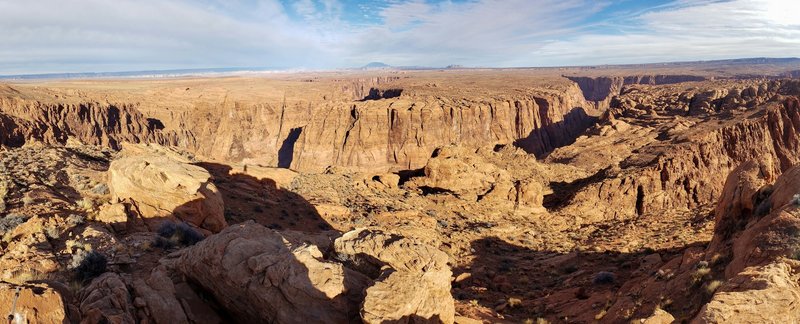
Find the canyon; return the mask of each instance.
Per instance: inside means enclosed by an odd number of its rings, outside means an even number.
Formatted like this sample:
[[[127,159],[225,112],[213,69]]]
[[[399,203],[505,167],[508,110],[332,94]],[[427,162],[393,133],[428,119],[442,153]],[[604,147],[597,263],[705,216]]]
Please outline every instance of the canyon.
[[[700,63],[688,66],[603,68],[394,70],[279,73],[256,76],[8,81],[0,85],[0,310],[12,302],[16,288],[22,291],[16,313],[31,323],[249,323],[566,323],[777,322],[797,321],[800,292],[798,169],[800,158],[800,81],[796,77],[797,66],[765,67],[750,63],[712,68]],[[102,271],[90,271],[77,264],[100,254],[104,259]]]

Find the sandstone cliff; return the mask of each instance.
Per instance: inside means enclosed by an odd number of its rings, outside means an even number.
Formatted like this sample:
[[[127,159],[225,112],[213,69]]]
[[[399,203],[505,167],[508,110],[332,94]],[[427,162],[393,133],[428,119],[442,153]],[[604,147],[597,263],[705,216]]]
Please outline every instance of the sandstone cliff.
[[[602,76],[598,77],[578,76],[564,76],[576,83],[582,91],[586,100],[595,102],[598,107],[607,108],[613,97],[621,92],[624,86],[637,84],[658,85],[672,84],[685,82],[698,81],[703,81],[707,79],[701,76],[687,75],[634,75],[630,76]]]
[[[721,193],[724,178],[733,168],[750,159],[757,158],[767,161],[774,173],[778,174],[799,161],[800,145],[800,109],[795,95],[799,94],[796,80],[781,83],[762,84],[763,92],[759,98],[752,97],[752,103],[730,99],[731,105],[720,104],[708,105],[716,108],[701,118],[684,118],[658,117],[658,113],[634,119],[619,119],[630,122],[632,130],[618,131],[579,139],[576,145],[553,154],[551,160],[579,160],[582,155],[593,154],[587,148],[598,144],[611,145],[604,141],[606,137],[622,143],[629,154],[622,154],[617,160],[595,168],[593,176],[572,183],[564,189],[570,197],[569,206],[564,211],[579,215],[590,222],[612,219],[624,219],[650,212],[669,210],[687,210],[714,203]],[[630,105],[620,110],[612,108],[619,116],[646,114]],[[782,101],[778,99],[754,108],[748,108],[778,95],[792,95]],[[661,114],[685,114],[688,110],[666,105],[677,108],[673,111],[661,111]],[[619,134],[636,133],[638,129],[646,129],[629,138]],[[570,150],[582,150],[581,154],[571,155]],[[613,146],[604,149],[615,151]]]
[[[50,144],[64,144],[69,137],[84,143],[118,148],[120,142],[150,142],[179,147],[213,160],[283,167],[304,171],[321,171],[330,166],[344,166],[362,170],[415,169],[423,166],[435,148],[451,144],[474,148],[494,144],[515,144],[530,153],[541,155],[571,142],[596,120],[602,111],[584,100],[578,86],[566,84],[550,89],[538,86],[524,89],[493,89],[484,93],[471,93],[456,89],[438,89],[436,85],[394,84],[392,78],[381,78],[369,81],[328,82],[326,91],[290,93],[282,98],[241,98],[225,93],[221,102],[168,92],[164,97],[130,96],[120,99],[115,94],[86,92],[73,97],[58,90],[34,91],[37,95],[6,91],[0,103],[0,123],[5,129],[0,144],[17,147],[26,141],[35,140]],[[35,99],[54,95],[62,99]],[[365,93],[366,85],[376,84]],[[107,102],[126,102],[119,105]]]
[[[37,142],[54,145],[65,144],[69,138],[90,145],[99,145],[119,149],[121,142],[150,142],[168,145],[180,145],[179,136],[173,132],[162,132],[163,126],[160,121],[143,116],[132,104],[118,104],[91,102],[71,103],[53,103],[28,100],[13,96],[0,98],[0,137],[0,145],[10,147],[19,147],[28,142]],[[190,137],[183,140],[190,140]]]

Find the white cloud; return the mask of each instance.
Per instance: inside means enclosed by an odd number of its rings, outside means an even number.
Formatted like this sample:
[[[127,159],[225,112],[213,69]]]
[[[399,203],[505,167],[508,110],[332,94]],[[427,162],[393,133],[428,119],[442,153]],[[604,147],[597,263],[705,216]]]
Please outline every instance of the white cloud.
[[[683,1],[674,7],[645,13],[636,17],[634,22],[621,34],[607,34],[590,33],[551,42],[540,50],[533,53],[544,64],[554,65],[588,63],[594,64],[611,63],[634,63],[691,60],[699,60],[762,56],[775,57],[800,56],[800,20],[791,19],[791,13],[800,12],[800,2],[771,0],[704,1],[698,2]]]
[[[338,0],[298,0],[285,6],[278,0],[52,0],[0,0],[0,74],[239,66],[305,67],[316,68],[358,66],[371,61],[381,61],[396,65],[429,65],[462,64],[476,66],[517,66],[631,63],[758,56],[800,56],[800,21],[796,17],[800,2],[771,0],[700,1],[680,0],[659,7],[625,13],[596,21],[596,14],[610,5],[607,1],[572,0],[472,0],[464,2],[398,1],[348,7]],[[347,10],[375,10],[363,13],[381,18],[381,23],[354,21]]]

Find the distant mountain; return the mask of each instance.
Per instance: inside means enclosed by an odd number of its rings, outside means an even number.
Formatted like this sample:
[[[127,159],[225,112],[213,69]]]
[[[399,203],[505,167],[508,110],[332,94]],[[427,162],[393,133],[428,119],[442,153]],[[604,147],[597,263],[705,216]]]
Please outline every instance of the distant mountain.
[[[393,67],[389,65],[381,62],[371,62],[362,67],[362,69],[368,70],[369,69],[385,69]]]

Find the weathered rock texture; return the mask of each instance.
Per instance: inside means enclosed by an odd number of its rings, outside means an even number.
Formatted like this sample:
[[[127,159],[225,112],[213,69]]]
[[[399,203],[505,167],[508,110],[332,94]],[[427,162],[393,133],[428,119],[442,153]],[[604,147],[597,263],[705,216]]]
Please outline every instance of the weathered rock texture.
[[[626,85],[644,84],[649,85],[659,85],[670,84],[694,81],[704,81],[707,77],[691,75],[638,75],[634,76],[621,76],[611,77],[605,76],[597,77],[575,76],[564,76],[578,85],[583,93],[586,100],[595,102],[598,107],[604,108],[608,108],[610,103],[614,96],[619,94]]]
[[[774,185],[764,185],[771,179],[770,175],[758,170],[756,163],[746,163],[729,176],[724,193],[725,199],[721,200],[717,208],[717,222],[715,236],[706,253],[707,256],[725,256],[729,261],[724,269],[725,280],[712,299],[700,312],[694,320],[695,323],[707,323],[730,322],[741,323],[800,322],[800,289],[797,271],[800,267],[800,240],[797,235],[800,224],[800,212],[796,197],[800,180],[800,167],[792,167],[777,179]],[[762,189],[752,190],[760,185]]]
[[[119,275],[114,273],[106,273],[91,281],[86,287],[84,287],[78,296],[80,301],[79,306],[83,319],[82,323],[100,323],[104,322],[124,324],[131,324],[136,323],[135,316],[135,310],[127,287],[125,283]]]
[[[354,261],[350,264],[325,260],[319,247],[302,242],[294,232],[277,232],[252,222],[232,226],[185,251],[178,261],[178,269],[187,277],[215,296],[224,308],[241,320],[250,322],[305,323],[345,323],[359,318],[368,323],[383,323],[387,321],[402,323],[439,322],[452,323],[454,314],[452,298],[449,292],[450,271],[444,253],[405,238],[364,231],[344,235],[335,245],[342,250],[334,252],[341,259]],[[426,289],[417,289],[421,283]]]
[[[577,86],[559,81],[556,89],[540,86],[513,91],[492,86],[475,92],[439,88],[430,84],[406,83],[390,78],[378,80],[370,91],[380,94],[378,100],[353,100],[353,96],[370,99],[370,94],[349,85],[347,80],[323,83],[332,93],[320,95],[320,89],[308,88],[311,93],[302,92],[285,95],[285,90],[277,88],[265,98],[252,97],[252,90],[246,96],[220,95],[220,102],[206,99],[217,95],[210,91],[199,97],[190,97],[191,90],[168,89],[162,93],[120,98],[104,93],[64,93],[55,90],[27,89],[23,93],[13,88],[4,92],[0,106],[1,145],[18,146],[33,140],[55,144],[64,143],[69,139],[117,148],[120,142],[146,142],[177,146],[214,160],[283,167],[304,171],[321,171],[330,166],[347,166],[366,170],[411,169],[422,167],[435,148],[453,143],[474,148],[490,144],[515,144],[530,153],[540,155],[567,144],[593,123],[602,111],[584,100]],[[95,103],[90,100],[94,96],[123,103]],[[307,82],[291,85],[299,89],[310,87]]]
[[[483,200],[489,201],[505,200],[520,205],[534,207],[542,207],[544,181],[542,174],[535,174],[538,170],[535,162],[531,161],[530,170],[524,174],[512,174],[471,149],[452,146],[447,146],[436,150],[424,168],[424,176],[415,178],[405,184],[406,188],[414,188],[427,192],[436,192],[449,193],[463,199],[472,201]]]
[[[164,219],[179,219],[212,232],[218,232],[227,226],[224,216],[224,205],[221,195],[216,187],[211,181],[211,175],[203,168],[190,164],[189,160],[165,148],[156,146],[128,146],[128,155],[112,162],[109,169],[109,187],[114,201],[129,199],[135,202],[136,208],[146,220],[151,220],[151,230]]]
[[[363,269],[369,269],[374,274],[376,270],[378,275],[373,285],[366,289],[366,295],[360,312],[363,323],[452,323],[454,319],[453,299],[450,290],[451,271],[447,264],[449,256],[435,248],[404,237],[368,230],[356,230],[345,234],[335,241],[334,248],[338,258],[343,258]]]
[[[718,120],[717,124],[704,123],[691,119],[671,118],[660,127],[656,126],[629,140],[625,150],[632,153],[616,161],[610,160],[605,169],[598,170],[594,176],[573,183],[569,189],[570,205],[564,211],[579,214],[590,222],[613,218],[627,218],[646,213],[667,210],[686,210],[714,203],[722,191],[725,176],[734,168],[744,162],[757,158],[767,163],[765,172],[777,174],[800,161],[800,105],[794,96],[750,109],[734,110],[737,105],[717,107],[722,111],[714,118]],[[784,83],[770,82],[767,87],[773,96],[779,94],[798,94],[798,83],[793,81]],[[581,150],[580,146],[592,146],[591,142],[602,143],[602,138],[579,138],[578,144],[564,150]],[[567,157],[575,159],[581,155],[569,155],[564,152],[555,152],[550,158]],[[651,118],[653,124],[658,125],[662,122]],[[582,154],[590,154],[591,150],[584,150]]]
[[[16,301],[16,307],[13,312],[14,318],[14,323],[49,324],[55,324],[68,323],[70,320],[67,315],[67,310],[66,305],[60,293],[45,284],[15,285],[0,282],[0,305],[3,305],[3,320],[5,321],[10,312],[15,300],[16,289],[20,287],[19,297]]]
[[[69,138],[86,144],[107,146],[118,150],[121,142],[150,142],[171,145],[179,144],[179,135],[172,132],[162,132],[163,126],[160,121],[146,117],[131,103],[115,104],[86,101],[80,102],[44,102],[27,98],[18,92],[11,91],[0,98],[0,130],[0,146],[18,147],[30,142],[39,142],[49,144],[66,144]]]

